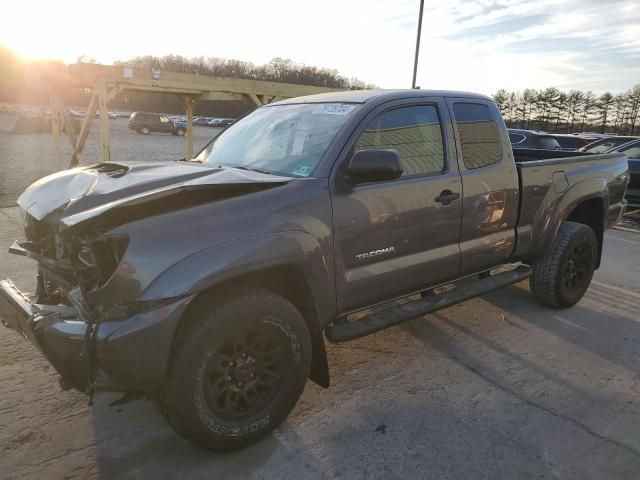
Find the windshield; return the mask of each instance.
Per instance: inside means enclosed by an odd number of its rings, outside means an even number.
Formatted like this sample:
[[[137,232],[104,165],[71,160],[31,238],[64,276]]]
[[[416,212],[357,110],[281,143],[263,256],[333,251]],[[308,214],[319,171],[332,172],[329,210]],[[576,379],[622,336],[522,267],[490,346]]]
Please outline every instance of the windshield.
[[[640,159],[640,144],[634,144],[634,145],[624,150],[623,149],[624,154],[627,159]]]
[[[224,166],[252,169],[289,176],[307,177],[312,173],[333,139],[357,106],[348,104],[327,103],[325,104],[298,104],[269,106],[258,109],[240,120],[216,138],[210,146],[207,153],[199,157],[207,164],[213,167]]]
[[[585,152],[596,153],[604,153],[626,143],[631,141],[627,138],[628,139],[620,138],[611,138],[607,139],[604,139],[599,142],[593,144],[588,146],[584,150]]]

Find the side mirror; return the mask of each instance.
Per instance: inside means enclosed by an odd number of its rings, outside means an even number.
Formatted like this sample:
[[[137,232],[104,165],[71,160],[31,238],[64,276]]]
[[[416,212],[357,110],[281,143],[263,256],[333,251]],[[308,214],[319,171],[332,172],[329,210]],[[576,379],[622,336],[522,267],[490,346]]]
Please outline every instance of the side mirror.
[[[355,183],[360,183],[386,181],[397,179],[402,175],[403,171],[400,165],[400,161],[398,153],[394,150],[390,149],[370,149],[357,151],[352,157],[349,163],[347,173],[350,179]]]

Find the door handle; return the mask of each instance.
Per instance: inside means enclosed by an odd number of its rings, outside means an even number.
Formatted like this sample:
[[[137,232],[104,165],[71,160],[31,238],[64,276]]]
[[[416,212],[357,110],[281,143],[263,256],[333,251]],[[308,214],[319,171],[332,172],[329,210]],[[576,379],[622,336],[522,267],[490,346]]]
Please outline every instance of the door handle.
[[[460,198],[460,194],[458,193],[454,193],[450,190],[445,190],[441,192],[439,196],[435,198],[435,201],[442,204],[442,205],[446,206],[450,204],[454,201]]]

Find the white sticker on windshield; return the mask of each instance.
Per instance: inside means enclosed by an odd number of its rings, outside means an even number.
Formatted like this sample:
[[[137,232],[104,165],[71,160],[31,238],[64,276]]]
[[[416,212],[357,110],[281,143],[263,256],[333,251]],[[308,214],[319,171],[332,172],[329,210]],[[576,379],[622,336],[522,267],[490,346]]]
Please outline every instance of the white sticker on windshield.
[[[309,166],[301,165],[297,167],[296,167],[294,171],[293,172],[294,175],[305,176],[303,177],[308,177],[312,170],[313,169]]]
[[[313,113],[317,113],[335,115],[346,115],[352,111],[355,107],[354,105],[342,104],[330,103],[332,104],[326,104],[318,105],[313,111]]]

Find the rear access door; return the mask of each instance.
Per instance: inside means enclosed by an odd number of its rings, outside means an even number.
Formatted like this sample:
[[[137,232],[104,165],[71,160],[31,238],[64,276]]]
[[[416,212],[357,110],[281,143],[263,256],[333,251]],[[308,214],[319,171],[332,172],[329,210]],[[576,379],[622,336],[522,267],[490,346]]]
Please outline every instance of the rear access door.
[[[356,151],[364,149],[395,149],[399,155],[404,174],[396,180],[355,185],[344,191],[332,192],[338,309],[342,313],[415,291],[457,276],[459,272],[460,254],[458,243],[462,210],[462,187],[455,156],[455,147],[446,104],[442,98],[421,98],[391,102],[377,108],[362,122],[349,141],[347,157],[341,162],[345,164]]]
[[[497,266],[507,261],[513,252],[515,241],[515,229],[518,215],[519,201],[518,176],[506,127],[498,109],[493,102],[477,99],[459,98],[448,98],[447,102],[453,118],[458,154],[458,164],[464,188],[460,237],[461,263],[461,275],[474,273]]]

